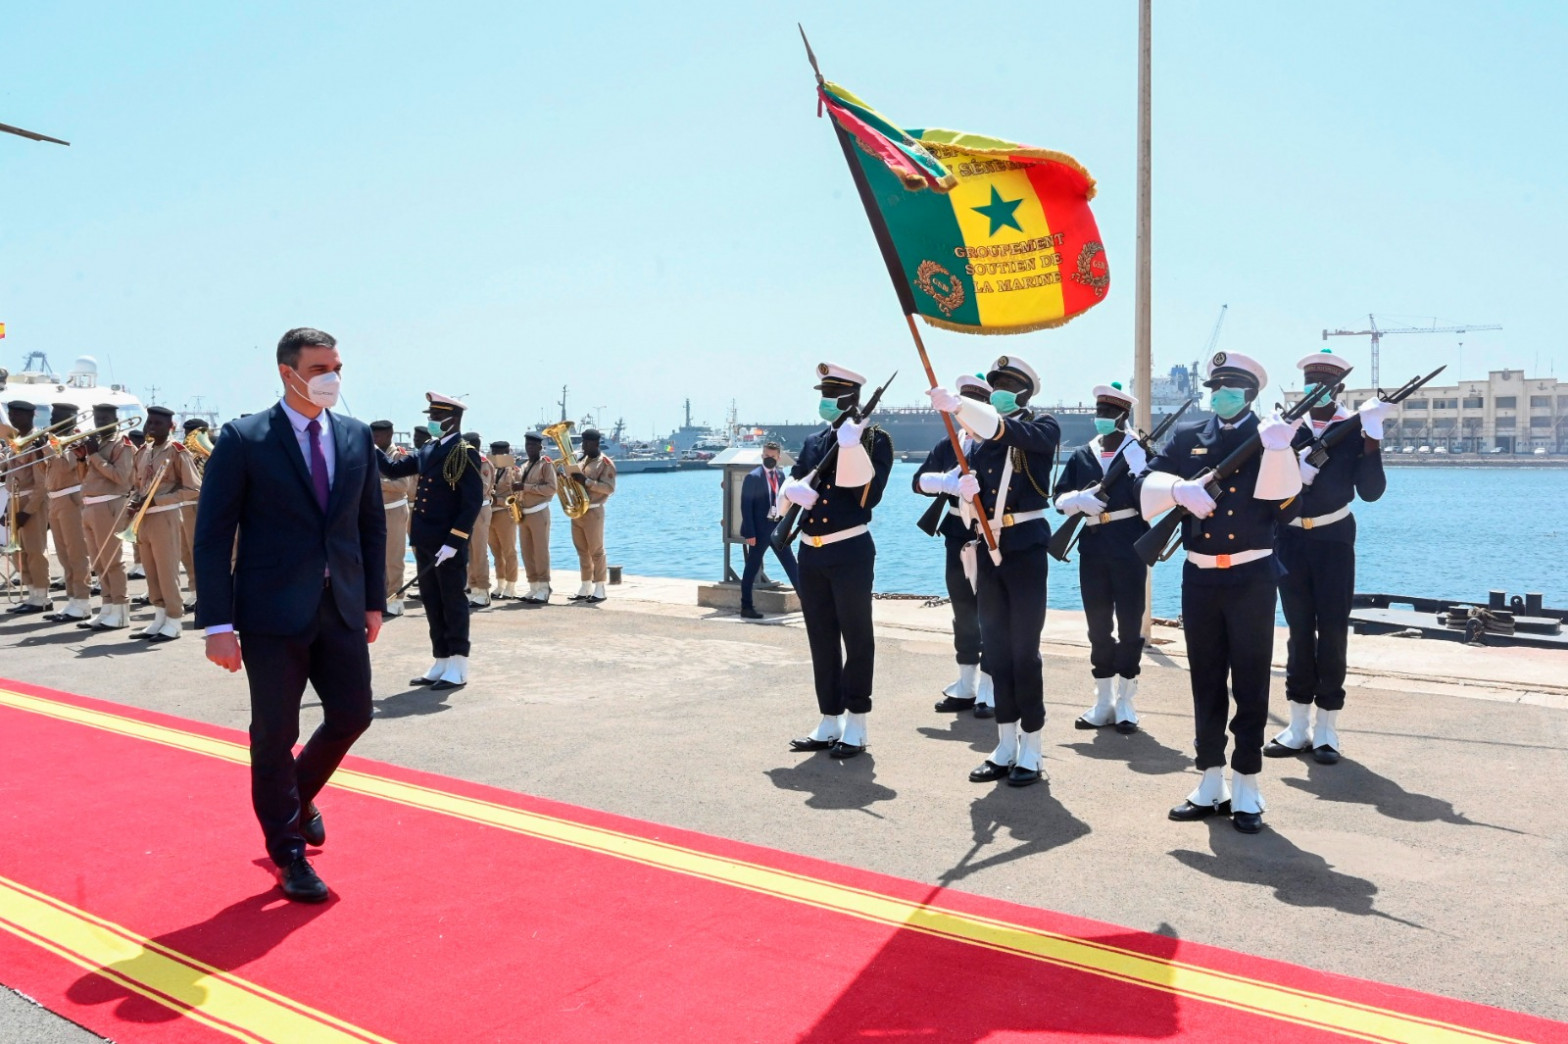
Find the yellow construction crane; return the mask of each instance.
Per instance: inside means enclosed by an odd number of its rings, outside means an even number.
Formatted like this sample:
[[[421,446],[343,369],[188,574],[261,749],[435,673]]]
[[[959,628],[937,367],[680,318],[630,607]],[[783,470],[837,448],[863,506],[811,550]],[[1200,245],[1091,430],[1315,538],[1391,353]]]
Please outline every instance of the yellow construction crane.
[[[1380,341],[1383,336],[1393,334],[1465,333],[1473,331],[1502,330],[1500,324],[1438,326],[1435,317],[1430,326],[1379,327],[1373,315],[1369,314],[1369,329],[1361,330],[1322,330],[1322,340],[1338,336],[1371,336],[1370,375],[1372,389],[1380,388]]]

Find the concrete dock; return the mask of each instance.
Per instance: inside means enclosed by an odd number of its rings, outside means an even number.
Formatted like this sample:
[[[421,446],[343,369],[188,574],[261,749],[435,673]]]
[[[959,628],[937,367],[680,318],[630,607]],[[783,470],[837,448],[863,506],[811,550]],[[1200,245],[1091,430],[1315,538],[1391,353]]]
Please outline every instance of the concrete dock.
[[[473,683],[452,694],[406,685],[430,660],[420,611],[390,622],[373,650],[378,718],[354,753],[406,766],[1000,898],[1565,1021],[1568,1014],[1568,724],[1568,659],[1558,652],[1391,638],[1351,638],[1352,687],[1341,723],[1346,760],[1330,768],[1300,759],[1265,764],[1266,832],[1247,838],[1224,821],[1176,825],[1164,813],[1192,788],[1190,700],[1181,631],[1158,627],[1138,695],[1144,730],[1130,736],[1071,728],[1091,697],[1082,615],[1052,610],[1045,634],[1047,787],[972,786],[965,776],[995,744],[992,723],[934,713],[931,706],[953,675],[948,610],[907,600],[879,600],[876,704],[867,755],[844,762],[788,752],[786,741],[816,722],[804,636],[798,615],[752,623],[695,605],[697,581],[629,577],[602,606],[498,604],[474,617]],[[30,619],[0,622],[0,676],[243,730],[248,720],[246,682],[205,662],[197,633],[161,647]],[[97,1038],[0,990],[0,1040],[65,1041]],[[219,810],[169,810],[176,815],[229,815],[250,818],[247,794],[220,795]],[[933,986],[963,998],[963,968]],[[1283,718],[1282,678],[1276,680],[1274,718]],[[388,852],[388,873],[412,871]],[[332,792],[320,802],[330,821]]]

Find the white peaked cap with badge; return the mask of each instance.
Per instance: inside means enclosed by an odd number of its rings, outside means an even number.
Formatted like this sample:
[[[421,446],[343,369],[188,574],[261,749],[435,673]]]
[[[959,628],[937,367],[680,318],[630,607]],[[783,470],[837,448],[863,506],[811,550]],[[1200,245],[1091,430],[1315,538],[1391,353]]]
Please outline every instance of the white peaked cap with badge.
[[[1228,377],[1242,377],[1256,384],[1260,389],[1268,383],[1267,371],[1258,361],[1238,352],[1216,352],[1210,361],[1205,384],[1211,387],[1215,381]]]
[[[466,404],[459,400],[434,391],[426,391],[427,401],[431,407],[443,407],[447,409],[466,410]]]
[[[819,390],[824,382],[836,382],[864,386],[867,382],[867,378],[856,372],[835,364],[825,362],[817,364],[816,371],[820,383],[816,386]]]
[[[1109,400],[1122,405],[1129,410],[1138,403],[1138,399],[1122,389],[1118,383],[1109,385],[1098,385],[1092,390],[1096,400]]]
[[[1331,349],[1323,349],[1303,357],[1296,365],[1303,371],[1310,369],[1328,369],[1343,375],[1352,369],[1352,363],[1332,353]]]
[[[1040,382],[1036,371],[1025,361],[1016,357],[1004,355],[998,358],[994,365],[987,375],[987,380],[994,383],[997,375],[1003,373],[1010,373],[1024,380],[1028,383],[1031,396],[1038,394],[1040,390]]]
[[[980,390],[988,394],[995,389],[983,378],[976,374],[960,374],[955,383],[955,387],[960,393],[967,388],[972,388]]]

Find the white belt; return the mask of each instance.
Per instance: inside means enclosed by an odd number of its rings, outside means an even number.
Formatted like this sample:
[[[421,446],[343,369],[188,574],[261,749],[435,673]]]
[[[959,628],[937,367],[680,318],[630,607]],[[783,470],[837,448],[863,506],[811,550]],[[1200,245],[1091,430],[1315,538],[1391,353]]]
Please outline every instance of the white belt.
[[[147,509],[147,515],[179,510],[185,505],[182,503],[177,503],[160,506],[151,507]]]
[[[868,526],[863,524],[820,536],[801,534],[802,543],[818,548],[852,538],[868,532]]]
[[[384,510],[390,510],[407,506],[409,500],[405,497],[392,502],[384,503]]]
[[[1187,560],[1201,569],[1226,569],[1239,565],[1263,559],[1273,554],[1272,549],[1252,549],[1229,554],[1210,555],[1192,551],[1187,551]]]
[[[595,503],[591,503],[588,508],[588,510],[596,510],[604,508],[604,501]]]
[[[522,509],[522,514],[527,515],[534,514],[548,509],[550,505],[550,500],[545,500],[539,504]]]
[[[64,489],[48,492],[48,498],[52,500],[64,497],[80,492],[82,488],[81,484],[78,484]]]
[[[1046,509],[1039,509],[1030,511],[1004,514],[1001,520],[1001,524],[1004,528],[1045,517],[1047,513]]]
[[[1338,510],[1325,515],[1309,518],[1298,518],[1290,521],[1289,526],[1310,530],[1317,527],[1331,524],[1342,520],[1351,514],[1351,505],[1347,504]]]
[[[83,498],[83,506],[105,503],[118,499],[122,499],[126,494],[109,494],[101,495],[87,496]]]
[[[1119,520],[1136,517],[1141,513],[1136,508],[1127,508],[1096,514],[1085,515],[1084,520],[1084,526],[1095,526]]]

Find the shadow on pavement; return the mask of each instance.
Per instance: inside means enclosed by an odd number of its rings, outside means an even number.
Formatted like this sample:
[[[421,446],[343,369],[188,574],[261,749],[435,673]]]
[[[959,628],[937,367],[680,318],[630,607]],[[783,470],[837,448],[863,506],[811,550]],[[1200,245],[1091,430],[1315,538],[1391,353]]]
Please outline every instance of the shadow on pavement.
[[[1064,749],[1092,759],[1111,761],[1124,761],[1129,769],[1140,774],[1160,775],[1184,772],[1192,765],[1192,758],[1183,751],[1163,745],[1147,732],[1142,730],[1126,735],[1119,733],[1111,726],[1095,730],[1092,741],[1059,745]]]
[[[1456,811],[1452,803],[1435,797],[1407,791],[1395,781],[1374,772],[1360,763],[1344,760],[1333,766],[1321,765],[1309,759],[1304,761],[1308,774],[1308,779],[1285,778],[1281,780],[1286,786],[1315,796],[1321,800],[1370,805],[1382,816],[1405,822],[1440,822],[1458,825],[1478,826],[1519,834],[1526,832],[1476,821]]]
[[[765,773],[778,789],[810,794],[804,804],[809,808],[821,810],[859,810],[877,816],[869,807],[875,803],[894,799],[898,792],[875,782],[875,760],[869,752],[847,759],[832,759],[825,751],[812,754],[802,754],[800,764],[771,769]]]
[[[976,719],[969,710],[954,714],[945,714],[941,717],[947,719],[945,728],[929,726],[918,727],[916,731],[922,736],[933,740],[964,742],[974,751],[982,755],[991,753],[997,746],[997,727],[994,719]]]
[[[982,870],[1041,854],[1070,843],[1091,833],[1091,827],[1076,817],[1050,793],[1048,781],[1016,789],[1003,783],[978,785],[990,788],[970,804],[973,846],[956,865],[942,874],[939,880],[947,886]],[[1000,841],[1004,831],[1016,844],[975,859]]]
[[[445,701],[449,694],[458,690],[432,691],[429,686],[416,686],[406,691],[373,701],[373,717],[380,719],[387,719],[432,714],[452,709]]]

